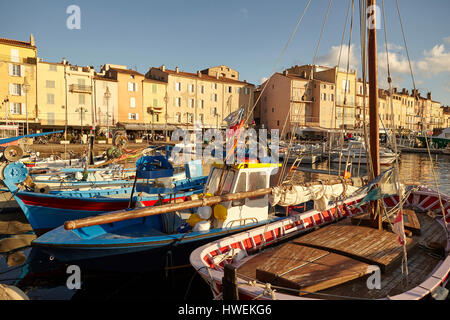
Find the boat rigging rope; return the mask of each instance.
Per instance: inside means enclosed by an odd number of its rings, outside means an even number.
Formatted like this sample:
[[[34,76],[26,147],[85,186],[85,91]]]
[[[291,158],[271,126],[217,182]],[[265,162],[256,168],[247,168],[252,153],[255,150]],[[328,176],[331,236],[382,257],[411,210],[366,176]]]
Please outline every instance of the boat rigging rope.
[[[433,178],[436,188],[440,205],[442,212],[443,218],[443,222],[446,229],[447,239],[449,241],[449,236],[450,238],[448,224],[446,220],[446,211],[442,201],[442,199],[437,180],[437,176],[435,171],[434,164],[431,154],[428,139],[423,129],[424,127],[424,122],[423,109],[421,118],[422,122],[422,132],[424,135],[428,153],[429,159],[431,163],[431,169]],[[396,5],[404,43],[409,65],[410,73],[414,89],[414,96],[417,104],[418,99],[416,85],[412,67],[406,38],[402,20],[399,5],[398,0],[396,0]]]

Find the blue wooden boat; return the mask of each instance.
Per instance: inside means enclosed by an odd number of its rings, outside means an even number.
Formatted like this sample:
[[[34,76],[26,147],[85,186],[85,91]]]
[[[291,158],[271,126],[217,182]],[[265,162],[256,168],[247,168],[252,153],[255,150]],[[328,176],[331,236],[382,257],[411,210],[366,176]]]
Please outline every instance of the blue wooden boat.
[[[107,212],[129,208],[151,206],[160,203],[168,202],[172,198],[180,200],[197,193],[201,192],[207,177],[199,175],[191,170],[202,164],[189,162],[186,166],[187,179],[173,181],[169,178],[173,176],[173,167],[165,157],[158,155],[141,157],[136,163],[138,168],[136,178],[147,183],[139,183],[132,187],[108,189],[93,189],[85,191],[51,191],[47,193],[41,193],[27,190],[22,184],[25,180],[29,172],[23,163],[17,162],[8,164],[3,171],[3,181],[23,211],[35,233],[39,235],[59,226],[68,220],[87,217]],[[160,182],[168,178],[171,186],[161,186]]]
[[[212,207],[201,207],[195,214],[191,211],[170,212],[161,214],[84,227],[72,230],[67,230],[61,226],[41,236],[32,242],[32,246],[39,247],[59,261],[75,263],[85,266],[103,268],[103,267],[120,269],[124,260],[129,266],[135,262],[134,267],[141,266],[152,269],[159,269],[166,266],[178,266],[188,264],[191,250],[206,242],[283,218],[273,215],[269,215],[268,194],[255,198],[247,198],[240,201],[230,201],[218,204]],[[277,164],[241,164],[230,167],[217,165],[212,168],[205,186],[205,191],[201,198],[213,195],[231,194],[258,190],[269,187],[271,173],[278,168]],[[147,210],[147,208],[138,208],[121,211],[123,213]],[[96,218],[102,218],[115,213],[110,213]]]

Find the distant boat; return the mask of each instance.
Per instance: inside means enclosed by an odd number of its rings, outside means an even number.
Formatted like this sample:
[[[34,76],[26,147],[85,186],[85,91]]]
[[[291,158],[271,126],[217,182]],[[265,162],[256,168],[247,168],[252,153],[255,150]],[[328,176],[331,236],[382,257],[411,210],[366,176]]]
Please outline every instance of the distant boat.
[[[450,127],[448,127],[439,132],[437,135],[429,136],[418,136],[417,138],[424,146],[428,143],[424,140],[427,139],[429,144],[433,144],[436,148],[442,149],[440,148],[445,148],[450,145]]]
[[[93,189],[85,191],[58,191],[54,190],[44,193],[33,191],[21,190],[17,185],[25,180],[28,174],[28,169],[21,162],[14,162],[7,165],[3,172],[4,177],[3,181],[21,208],[36,234],[42,234],[61,225],[68,220],[92,216],[107,212],[138,206],[152,206],[159,202],[168,202],[171,198],[182,199],[202,191],[203,185],[206,181],[206,177],[199,174],[202,170],[197,169],[195,175],[189,175],[186,179],[174,181],[168,180],[169,186],[160,185],[161,179],[170,178],[173,174],[173,168],[164,156],[146,156],[140,158],[136,163],[139,169],[136,178],[145,179],[151,179],[150,185],[146,185],[146,189],[137,184],[137,192],[132,197],[133,187],[117,187],[110,189]],[[185,165],[189,169],[191,162]],[[147,166],[147,162],[153,165]]]
[[[341,151],[335,151],[332,155],[332,162],[339,162],[343,163],[350,162],[354,164],[368,164],[365,145],[363,141],[350,140],[347,147],[342,149]],[[396,154],[391,150],[387,148],[380,147],[380,153],[379,157],[381,165],[389,165],[393,163],[396,158]]]

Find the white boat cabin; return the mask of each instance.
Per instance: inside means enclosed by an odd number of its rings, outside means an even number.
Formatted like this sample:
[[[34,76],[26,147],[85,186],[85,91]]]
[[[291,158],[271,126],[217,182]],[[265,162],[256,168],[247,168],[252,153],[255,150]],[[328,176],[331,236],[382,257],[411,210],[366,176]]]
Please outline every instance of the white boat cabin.
[[[248,192],[270,187],[270,175],[275,174],[280,164],[264,163],[243,163],[238,165],[228,166],[214,164],[204,189],[205,194],[218,195],[222,195],[230,193]],[[235,227],[262,221],[268,219],[268,195],[256,198],[224,202],[217,205],[213,206],[212,225],[213,228],[224,228]]]

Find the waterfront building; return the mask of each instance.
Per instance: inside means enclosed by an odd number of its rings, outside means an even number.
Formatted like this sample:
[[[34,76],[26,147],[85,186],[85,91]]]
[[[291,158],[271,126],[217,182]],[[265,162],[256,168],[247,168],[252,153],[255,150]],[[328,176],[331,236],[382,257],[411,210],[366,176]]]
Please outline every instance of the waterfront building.
[[[196,73],[185,72],[176,67],[175,70],[169,70],[163,65],[158,68],[152,67],[145,75],[146,79],[157,80],[166,84],[166,92],[165,97],[167,98],[164,102],[166,109],[164,122],[167,126],[168,130],[175,128],[181,128],[193,131],[195,122],[199,124],[204,128],[224,128],[225,124],[223,120],[227,115],[241,107],[247,112],[253,101],[253,93],[254,85],[245,81],[240,81],[238,72],[226,66],[220,66],[197,71]]]
[[[25,134],[38,125],[37,116],[37,106],[36,102],[37,90],[37,74],[36,76],[37,50],[33,35],[30,35],[30,39],[28,42],[3,38],[0,38],[0,126],[1,135]]]
[[[143,130],[144,119],[143,96],[142,83],[144,79],[144,75],[134,70],[129,69],[125,66],[121,65],[106,64],[101,67],[101,72],[104,72],[105,77],[117,81],[117,99],[118,107],[117,122],[127,130]]]
[[[163,81],[145,78],[142,83],[143,89],[144,122],[146,129],[153,131],[164,131],[168,130],[168,104],[169,100],[167,92],[167,83]]]
[[[65,66],[62,62],[60,63],[46,62],[39,58],[38,57],[37,68],[37,87],[38,97],[37,101],[38,119],[42,130],[43,129],[64,129],[66,125],[68,117],[66,106],[67,104],[66,98],[67,96],[67,92],[65,80]]]
[[[94,99],[96,114],[96,127],[105,129],[115,127],[118,120],[119,111],[118,104],[118,84],[117,80],[105,77],[104,73],[96,73],[94,77],[94,89],[95,101]]]

